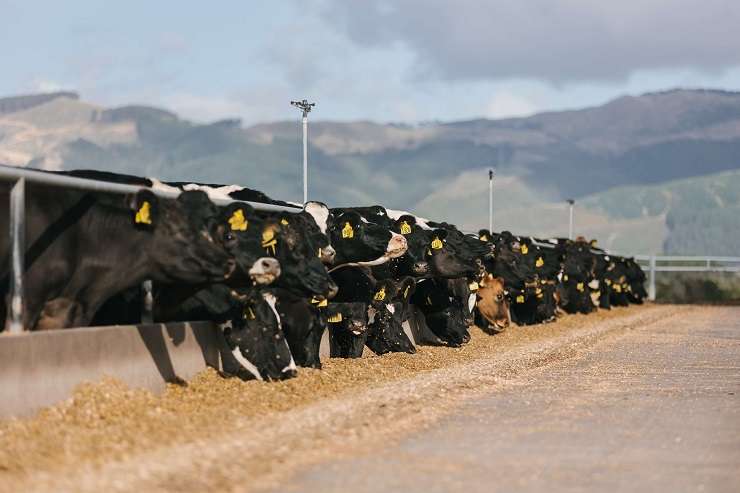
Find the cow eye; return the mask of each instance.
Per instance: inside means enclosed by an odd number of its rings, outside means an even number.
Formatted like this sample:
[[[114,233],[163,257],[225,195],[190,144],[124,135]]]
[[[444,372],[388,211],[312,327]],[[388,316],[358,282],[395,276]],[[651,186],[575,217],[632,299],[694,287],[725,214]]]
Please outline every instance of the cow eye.
[[[496,295],[496,300],[498,301],[502,301],[504,297],[503,294],[500,293]]]
[[[235,238],[234,234],[229,231],[230,232],[226,232],[224,236],[224,240],[228,242],[234,240]]]

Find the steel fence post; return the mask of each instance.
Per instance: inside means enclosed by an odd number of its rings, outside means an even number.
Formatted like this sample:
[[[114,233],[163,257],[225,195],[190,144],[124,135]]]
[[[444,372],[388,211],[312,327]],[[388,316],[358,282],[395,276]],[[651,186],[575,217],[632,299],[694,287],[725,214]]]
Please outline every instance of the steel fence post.
[[[23,331],[24,302],[23,283],[25,236],[24,214],[25,204],[25,178],[19,178],[11,189],[10,202],[9,234],[11,245],[11,271],[9,291],[9,303],[8,318],[6,322],[6,327],[9,333],[19,333]]]

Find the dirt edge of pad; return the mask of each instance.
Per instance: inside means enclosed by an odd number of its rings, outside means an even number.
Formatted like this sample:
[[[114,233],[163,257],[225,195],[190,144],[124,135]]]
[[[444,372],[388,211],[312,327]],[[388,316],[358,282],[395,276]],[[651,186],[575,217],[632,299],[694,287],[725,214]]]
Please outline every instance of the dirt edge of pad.
[[[23,481],[25,489],[34,486],[37,491],[66,489],[78,491],[139,489],[150,491],[173,489],[195,491],[206,488],[257,489],[273,486],[296,471],[337,454],[356,453],[376,444],[396,439],[420,427],[428,426],[466,398],[490,391],[529,370],[572,357],[610,336],[625,333],[631,328],[648,325],[686,310],[673,307],[649,307],[641,309],[626,310],[621,314],[550,337],[523,343],[471,361],[417,373],[409,377],[373,386],[350,395],[342,394],[279,413],[231,420],[221,436],[150,450],[98,466],[86,466],[62,475],[40,471]],[[247,483],[234,483],[237,477],[248,479]]]

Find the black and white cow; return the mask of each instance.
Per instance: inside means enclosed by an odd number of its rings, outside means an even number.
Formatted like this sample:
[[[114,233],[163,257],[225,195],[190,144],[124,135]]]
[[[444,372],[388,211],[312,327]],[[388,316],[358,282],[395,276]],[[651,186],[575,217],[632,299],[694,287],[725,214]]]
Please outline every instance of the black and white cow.
[[[126,196],[60,189],[31,183],[26,188],[26,302],[24,324],[27,328],[50,329],[88,325],[98,309],[108,298],[147,279],[165,282],[203,283],[226,280],[234,271],[236,263],[227,246],[230,240],[227,229],[218,223],[219,210],[204,193],[194,192],[183,194],[175,200],[160,199],[147,190]],[[0,238],[0,258],[9,258],[9,244],[7,235]],[[0,227],[7,229],[7,210],[0,212]],[[8,189],[2,189],[0,202],[8,207]],[[7,283],[2,283],[2,289],[6,290]]]

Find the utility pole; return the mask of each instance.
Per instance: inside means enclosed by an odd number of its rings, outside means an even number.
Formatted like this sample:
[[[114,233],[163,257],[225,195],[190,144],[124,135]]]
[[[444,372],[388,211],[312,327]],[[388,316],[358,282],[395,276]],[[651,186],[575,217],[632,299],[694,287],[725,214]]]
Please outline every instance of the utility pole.
[[[493,179],[494,173],[493,169],[489,169],[488,176],[489,174],[489,232],[492,233],[493,231]]]
[[[301,101],[291,101],[291,105],[296,107],[302,111],[302,122],[303,144],[303,203],[305,204],[308,200],[308,122],[308,114],[316,104],[314,103],[309,103],[305,98]]]
[[[574,203],[575,203],[574,199],[567,199],[566,201],[569,205],[569,232],[568,237],[571,241],[573,238],[573,221]]]

